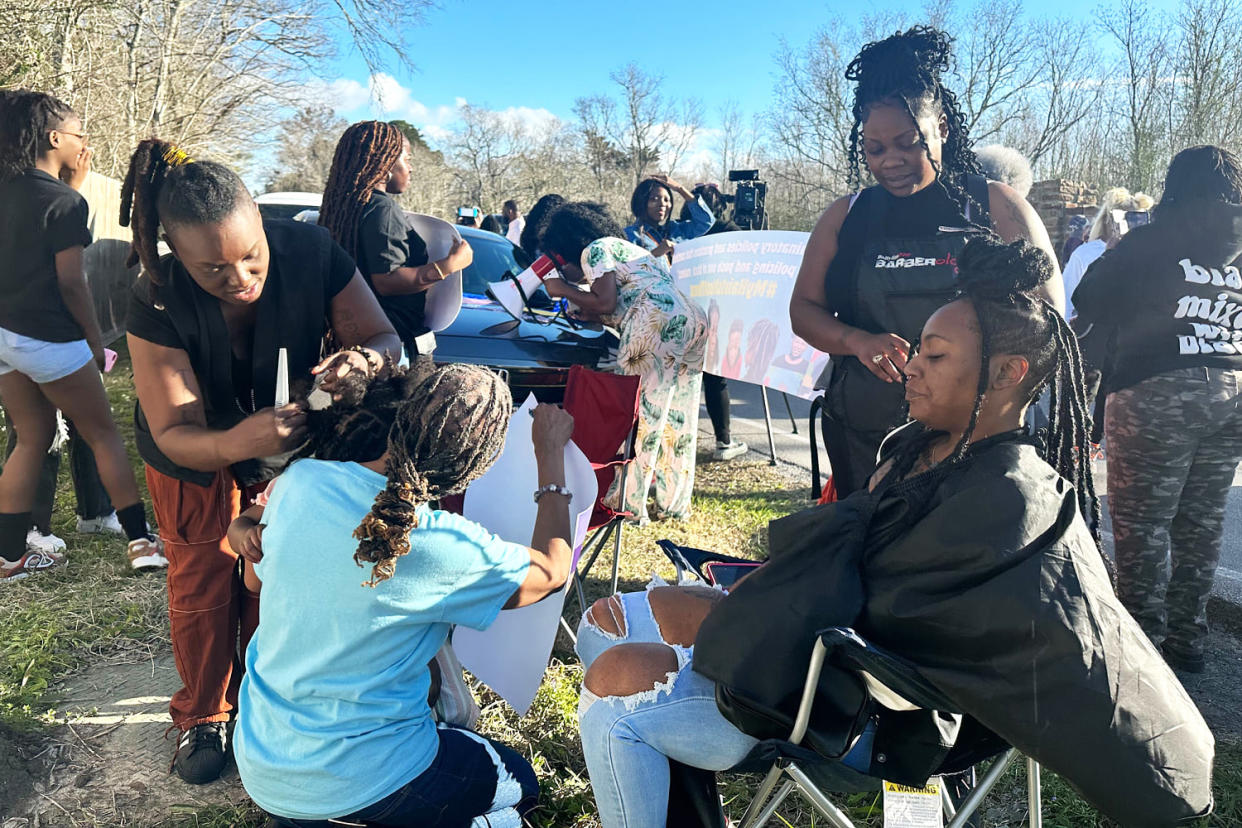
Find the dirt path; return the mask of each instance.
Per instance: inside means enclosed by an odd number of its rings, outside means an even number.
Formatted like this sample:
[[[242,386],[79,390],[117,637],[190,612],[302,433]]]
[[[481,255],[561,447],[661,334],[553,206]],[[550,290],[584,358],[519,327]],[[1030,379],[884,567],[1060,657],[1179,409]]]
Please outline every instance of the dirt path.
[[[61,700],[56,717],[62,723],[31,758],[41,764],[34,794],[18,807],[17,814],[0,823],[0,828],[35,828],[39,826],[152,826],[180,815],[188,816],[208,807],[241,803],[247,798],[231,762],[221,780],[206,786],[190,786],[168,771],[175,744],[174,736],[163,737],[170,724],[168,701],[180,684],[170,653],[150,659],[109,662],[103,658],[84,671],[69,677],[54,694]]]

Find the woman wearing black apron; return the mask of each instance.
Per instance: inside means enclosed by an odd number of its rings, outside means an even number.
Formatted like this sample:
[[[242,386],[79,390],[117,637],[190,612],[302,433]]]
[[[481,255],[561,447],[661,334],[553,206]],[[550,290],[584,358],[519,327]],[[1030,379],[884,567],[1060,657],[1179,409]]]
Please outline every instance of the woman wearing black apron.
[[[950,60],[950,37],[930,27],[917,27],[865,46],[847,68],[846,79],[856,82],[850,147],[851,175],[858,181],[862,160],[878,184],[833,203],[816,224],[807,246],[790,305],[792,330],[819,350],[833,355],[824,403],[823,432],[838,497],[863,487],[874,469],[879,444],[890,430],[905,421],[904,365],[927,317],[953,297],[956,258],[970,233],[989,228],[1006,241],[1024,238],[1046,251],[1055,265],[1055,255],[1046,231],[1034,209],[1006,185],[985,180],[979,171],[956,97],[939,81]],[[1044,296],[1060,310],[1065,302],[1058,273],[1044,285]]]

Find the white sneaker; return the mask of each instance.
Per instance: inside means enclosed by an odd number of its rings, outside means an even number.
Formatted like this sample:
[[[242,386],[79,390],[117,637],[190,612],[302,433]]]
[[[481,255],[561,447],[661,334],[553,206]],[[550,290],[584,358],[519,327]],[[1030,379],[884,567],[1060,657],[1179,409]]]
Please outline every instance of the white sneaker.
[[[713,459],[717,461],[725,461],[730,460],[745,454],[748,450],[748,446],[745,442],[735,441],[728,443],[717,441],[715,450],[713,454]]]
[[[120,523],[116,512],[112,510],[110,514],[89,519],[77,518],[76,532],[87,534],[97,534],[110,533],[124,537],[126,533]]]
[[[26,544],[28,552],[36,552],[48,554],[59,554],[67,548],[66,542],[53,534],[44,535],[34,528],[30,528],[26,538]]]
[[[147,538],[139,538],[127,543],[127,556],[132,568],[136,570],[150,570],[168,567],[168,560],[162,553],[162,545],[158,539],[154,540]]]

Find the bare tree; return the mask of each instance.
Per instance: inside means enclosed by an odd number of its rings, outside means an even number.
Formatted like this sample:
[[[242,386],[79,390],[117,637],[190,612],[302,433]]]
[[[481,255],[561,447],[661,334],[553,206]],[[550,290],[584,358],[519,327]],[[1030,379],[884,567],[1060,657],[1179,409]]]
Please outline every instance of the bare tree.
[[[1125,184],[1134,190],[1153,190],[1163,166],[1161,135],[1164,127],[1163,118],[1172,84],[1173,57],[1166,22],[1141,0],[1122,0],[1117,8],[1101,15],[1101,26],[1121,52],[1115,76],[1122,90],[1115,114],[1124,120],[1127,127],[1128,159]]]
[[[583,133],[601,137],[625,153],[634,185],[659,165],[673,172],[694,141],[702,124],[701,106],[696,100],[670,100],[661,91],[662,77],[645,73],[632,62],[609,76],[620,92],[619,99],[602,94],[577,98],[573,112],[579,120]]]
[[[267,191],[293,191],[322,192],[329,174],[337,142],[348,124],[328,106],[307,106],[282,122],[278,143],[281,149],[278,158],[279,165],[268,174],[266,185]]]
[[[945,79],[958,93],[969,133],[974,141],[984,142],[995,137],[1013,121],[1021,118],[1025,96],[1040,80],[1041,61],[1037,60],[1036,33],[1024,18],[1021,0],[982,0],[961,15],[953,15],[953,29],[961,33],[955,44],[959,85]]]
[[[1234,45],[1236,34],[1242,26],[1242,7],[1237,0],[1184,0],[1178,15],[1179,43],[1175,59],[1176,70],[1174,74],[1179,115],[1174,130],[1179,145],[1211,143],[1237,148],[1240,142],[1236,128],[1242,109],[1238,93],[1242,80],[1242,67],[1239,63]]]

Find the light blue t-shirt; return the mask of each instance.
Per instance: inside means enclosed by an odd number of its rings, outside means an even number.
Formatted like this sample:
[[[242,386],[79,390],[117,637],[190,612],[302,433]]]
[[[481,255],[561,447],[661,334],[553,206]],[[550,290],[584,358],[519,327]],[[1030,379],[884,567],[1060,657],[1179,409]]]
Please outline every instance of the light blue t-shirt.
[[[260,624],[248,648],[234,740],[235,757],[244,786],[254,801],[269,813],[296,819],[327,819],[349,814],[389,796],[429,767],[438,750],[438,738],[427,699],[431,681],[427,665],[445,641],[451,624],[486,629],[524,580],[530,563],[527,547],[505,541],[458,515],[420,507],[408,554],[397,559],[395,576],[373,588],[360,586],[370,575],[370,564],[360,568],[352,558],[358,542],[351,536],[386,483],[384,476],[355,463],[300,460],[278,479],[264,514],[263,559],[255,568],[263,583]]]

